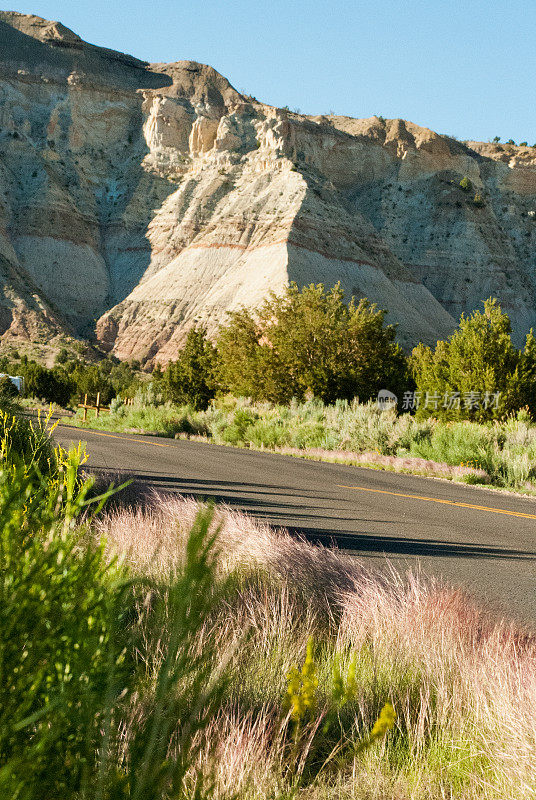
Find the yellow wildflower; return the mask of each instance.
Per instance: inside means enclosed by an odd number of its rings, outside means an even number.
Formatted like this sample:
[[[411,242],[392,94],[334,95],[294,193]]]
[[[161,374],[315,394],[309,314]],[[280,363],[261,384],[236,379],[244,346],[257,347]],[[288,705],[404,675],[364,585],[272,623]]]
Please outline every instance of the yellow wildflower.
[[[369,741],[373,741],[384,736],[387,732],[389,730],[393,728],[396,720],[396,714],[391,703],[387,702],[383,707],[375,723],[369,736]]]
[[[287,676],[288,684],[286,694],[287,706],[290,711],[292,717],[296,722],[300,722],[307,712],[312,713],[316,706],[316,694],[318,686],[317,667],[313,654],[313,641],[311,638],[307,645],[306,659],[302,668],[301,673],[296,667],[292,667]]]

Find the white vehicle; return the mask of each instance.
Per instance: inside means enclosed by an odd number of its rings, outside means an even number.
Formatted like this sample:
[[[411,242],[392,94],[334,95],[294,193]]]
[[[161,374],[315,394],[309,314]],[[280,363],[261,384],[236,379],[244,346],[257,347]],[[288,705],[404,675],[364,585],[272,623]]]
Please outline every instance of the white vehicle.
[[[8,375],[4,373],[0,373],[0,378],[5,378],[5,377],[9,378],[20,394],[24,391],[24,378],[21,376],[14,376]]]

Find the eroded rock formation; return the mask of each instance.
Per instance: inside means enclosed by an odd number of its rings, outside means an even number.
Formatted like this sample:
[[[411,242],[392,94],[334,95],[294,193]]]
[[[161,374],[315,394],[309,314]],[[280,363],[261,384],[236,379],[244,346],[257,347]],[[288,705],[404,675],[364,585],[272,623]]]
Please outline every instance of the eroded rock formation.
[[[278,290],[289,281],[341,283],[348,295],[366,296],[389,311],[389,319],[399,325],[399,338],[406,346],[448,335],[461,311],[470,311],[489,295],[496,295],[510,313],[518,341],[536,321],[536,149],[460,142],[402,120],[309,117],[272,107],[240,94],[213,68],[193,62],[153,64],[87,44],[61,24],[10,12],[0,12],[0,332],[5,340],[50,338],[63,331],[98,337],[100,344],[122,358],[165,361],[174,357],[190,325],[202,320],[213,333],[231,308],[259,303],[270,289]],[[467,175],[473,188],[465,193],[458,184]],[[482,207],[472,202],[477,191],[484,198]]]

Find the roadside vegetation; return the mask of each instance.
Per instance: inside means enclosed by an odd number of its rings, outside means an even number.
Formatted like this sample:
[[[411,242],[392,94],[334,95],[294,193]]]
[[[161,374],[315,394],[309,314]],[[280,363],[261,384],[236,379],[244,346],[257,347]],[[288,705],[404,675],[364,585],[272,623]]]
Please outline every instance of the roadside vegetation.
[[[25,386],[24,396],[61,407],[75,406],[86,394],[94,400],[97,392],[101,395],[101,404],[106,405],[119,394],[126,396],[140,384],[139,362],[120,362],[115,359],[105,358],[97,363],[89,363],[79,356],[74,356],[64,349],[58,352],[55,365],[50,369],[25,355],[19,356],[17,352],[0,358],[0,373],[23,377]]]
[[[473,484],[483,484],[536,494],[536,426],[525,410],[504,420],[484,423],[444,421],[431,417],[419,419],[409,414],[397,414],[394,410],[380,411],[374,402],[363,404],[338,401],[330,406],[316,400],[293,402],[284,406],[227,397],[214,402],[203,412],[189,406],[178,406],[168,403],[157,405],[147,402],[144,394],[139,394],[130,406],[113,400],[111,413],[90,419],[84,424],[80,415],[66,419],[68,424],[103,430],[158,435],[175,438],[194,438],[219,444],[273,451],[302,457],[445,478]]]
[[[339,285],[327,290],[321,285],[291,286],[280,296],[271,295],[258,309],[233,312],[213,342],[202,327],[191,329],[181,351],[164,369],[157,365],[151,374],[141,372],[139,363],[120,363],[108,358],[90,366],[61,352],[52,371],[24,358],[16,364],[0,363],[0,369],[25,376],[27,394],[47,400],[77,402],[87,395],[91,405],[100,392],[100,404],[111,408],[97,419],[90,410],[87,425],[104,429],[155,433],[166,436],[198,436],[216,443],[281,451],[296,455],[444,477],[529,492],[536,490],[536,339],[530,331],[521,350],[512,344],[510,320],[493,298],[486,301],[483,310],[463,317],[451,337],[432,348],[421,344],[407,357],[395,341],[395,327],[385,324],[385,314],[364,300],[346,305]],[[376,409],[378,391],[386,389],[398,397],[397,411]],[[82,425],[80,411],[70,424]]]
[[[211,509],[181,498],[156,497],[130,510],[105,506],[115,490],[100,492],[83,470],[83,451],[65,452],[51,443],[46,422],[31,425],[6,407],[0,432],[0,789],[5,800],[218,800],[407,798],[429,800],[453,796],[465,800],[530,796],[536,789],[536,640],[524,631],[482,614],[464,594],[415,574],[377,573],[348,556],[295,539],[227,509]],[[16,425],[26,426],[26,437],[13,435]]]

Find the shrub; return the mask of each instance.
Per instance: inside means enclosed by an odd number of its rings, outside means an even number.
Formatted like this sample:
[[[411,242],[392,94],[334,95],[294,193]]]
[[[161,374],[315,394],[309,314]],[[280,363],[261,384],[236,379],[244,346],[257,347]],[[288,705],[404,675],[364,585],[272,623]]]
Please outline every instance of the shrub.
[[[493,471],[494,462],[493,457],[494,441],[492,432],[484,426],[474,423],[460,422],[447,426],[443,425],[434,427],[429,436],[411,442],[410,453],[415,456],[449,464],[454,466],[463,465],[485,470],[489,472]]]
[[[501,417],[526,404],[534,411],[536,401],[531,387],[536,370],[536,340],[530,332],[523,353],[514,347],[511,338],[511,327],[508,315],[503,313],[496,300],[491,298],[484,302],[484,312],[475,311],[469,317],[462,314],[458,328],[447,341],[438,341],[434,351],[422,344],[414,349],[410,361],[418,391],[422,401],[417,412],[419,416],[435,415],[451,419],[465,418],[479,420]],[[433,403],[425,407],[425,398],[435,398]]]
[[[292,436],[291,444],[301,449],[326,447],[329,434],[324,424],[320,422],[304,422],[291,430]]]
[[[87,528],[89,504],[97,512],[111,492],[88,501],[93,480],[78,483],[79,453],[72,451],[65,459],[59,482],[52,482],[20,467],[0,472],[0,796],[27,800],[93,798],[104,800],[159,800],[164,796],[183,797],[185,775],[189,769],[197,786],[197,797],[202,797],[199,770],[195,764],[200,732],[208,725],[221,701],[224,684],[222,668],[216,665],[211,634],[203,630],[221,592],[213,571],[216,534],[209,532],[213,513],[206,509],[200,512],[189,535],[183,564],[160,582],[134,579],[106,553],[104,540],[95,541]],[[84,511],[86,526],[74,524]]]
[[[105,721],[105,706],[116,702],[124,684],[116,671],[112,677],[111,668],[119,667],[120,648],[116,652],[119,618],[114,626],[111,613],[117,588],[113,567],[105,560],[103,547],[84,543],[79,532],[74,532],[70,524],[83,509],[89,482],[76,492],[74,488],[78,462],[74,455],[69,461],[63,486],[53,485],[21,468],[0,471],[0,528],[2,555],[0,575],[0,762],[0,785],[4,797],[24,796],[30,798],[69,796],[80,788],[90,764],[94,762],[100,727]]]
[[[190,405],[199,410],[206,409],[216,390],[215,369],[216,350],[208,340],[205,328],[197,328],[189,331],[185,345],[181,351],[177,361],[169,363],[162,377],[162,385],[165,399],[183,405]]]
[[[53,445],[50,435],[52,429],[49,427],[50,417],[39,417],[36,421],[20,416],[12,409],[7,410],[0,410],[0,466],[7,468],[15,465],[24,467],[27,473],[37,469],[42,474],[52,476],[57,470],[57,463]]]
[[[472,189],[472,183],[468,176],[464,176],[461,180],[459,184],[459,186],[462,190],[466,192],[470,192]]]
[[[25,383],[25,394],[30,397],[34,397],[63,406],[68,403],[75,387],[74,383],[64,371],[60,368],[55,368],[50,370],[33,361],[21,361],[21,374],[23,375]]]
[[[482,194],[477,192],[474,196],[473,201],[473,203],[475,206],[480,208],[485,206],[485,202],[484,198]]]
[[[9,377],[5,376],[0,378],[0,405],[7,402],[9,404],[16,398],[20,395],[17,388],[14,384]]]
[[[55,364],[62,365],[69,361],[70,357],[69,351],[63,346],[58,352],[55,359]]]
[[[390,388],[396,392],[407,381],[407,365],[403,352],[395,340],[394,327],[384,325],[384,313],[364,299],[346,305],[340,283],[327,292],[322,284],[305,286],[301,291],[296,284],[291,284],[279,297],[273,293],[256,312],[244,310],[230,314],[230,323],[221,331],[217,344],[221,382],[229,391],[258,400],[287,403],[294,397],[302,399],[309,394],[330,404],[339,398],[351,399],[356,396],[363,400],[375,396],[380,388]]]
[[[249,410],[240,408],[235,411],[232,423],[224,428],[222,435],[223,440],[231,444],[243,444],[249,441],[248,436],[249,429],[253,426],[258,418],[257,414]]]
[[[287,443],[288,437],[288,432],[278,420],[271,419],[266,421],[260,420],[257,421],[247,428],[244,434],[245,439],[256,447],[276,448],[282,446]]]

